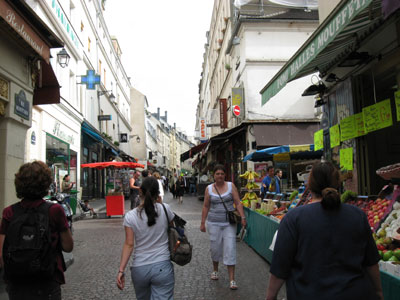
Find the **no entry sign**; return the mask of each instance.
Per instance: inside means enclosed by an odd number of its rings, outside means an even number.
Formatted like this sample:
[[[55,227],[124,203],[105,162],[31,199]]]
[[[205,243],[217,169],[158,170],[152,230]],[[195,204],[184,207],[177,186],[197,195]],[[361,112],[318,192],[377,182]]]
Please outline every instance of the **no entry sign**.
[[[235,116],[240,116],[241,110],[240,112],[240,107],[239,105],[235,105],[233,108],[233,112]]]

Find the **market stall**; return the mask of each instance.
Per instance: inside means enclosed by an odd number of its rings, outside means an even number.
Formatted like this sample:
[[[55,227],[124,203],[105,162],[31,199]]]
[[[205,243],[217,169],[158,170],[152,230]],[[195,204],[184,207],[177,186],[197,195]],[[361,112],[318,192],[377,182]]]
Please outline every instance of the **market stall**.
[[[114,176],[113,183],[113,189],[108,189],[108,192],[106,196],[106,214],[110,217],[116,215],[125,215],[125,199],[123,189],[123,187],[117,184],[117,174],[116,169],[127,169],[144,168],[144,165],[138,163],[130,162],[117,162],[111,161],[109,162],[101,162],[95,163],[81,164],[81,168],[95,168],[97,169],[112,168]]]

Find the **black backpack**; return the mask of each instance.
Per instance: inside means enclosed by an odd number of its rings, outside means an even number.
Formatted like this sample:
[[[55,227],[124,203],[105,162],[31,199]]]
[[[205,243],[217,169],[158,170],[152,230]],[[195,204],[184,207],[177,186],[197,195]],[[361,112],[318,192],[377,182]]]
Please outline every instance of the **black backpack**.
[[[4,278],[12,282],[23,282],[42,281],[48,279],[52,279],[57,265],[56,254],[51,245],[51,233],[49,223],[49,210],[52,204],[45,202],[34,208],[25,208],[19,203],[12,205],[13,215],[6,232],[3,250],[4,268]]]

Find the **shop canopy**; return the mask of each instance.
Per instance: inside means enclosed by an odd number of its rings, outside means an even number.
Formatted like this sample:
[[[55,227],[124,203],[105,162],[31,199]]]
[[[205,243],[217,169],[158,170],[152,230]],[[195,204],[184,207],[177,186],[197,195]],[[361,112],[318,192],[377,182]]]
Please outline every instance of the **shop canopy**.
[[[272,147],[267,148],[253,152],[244,157],[243,162],[249,161],[257,162],[273,160],[278,161],[300,160],[309,159],[318,159],[323,155],[323,151],[321,150],[314,151],[314,144],[308,144],[306,145],[287,145]]]
[[[331,13],[300,48],[266,85],[260,92],[262,95],[262,106],[279,92],[288,82],[312,73],[318,72],[323,76],[333,67],[338,64],[359,47],[361,42],[382,22],[381,16],[382,0],[366,0],[362,1],[342,0]]]
[[[133,169],[138,168],[144,168],[144,165],[142,164],[131,162],[123,162],[112,161],[108,162],[101,162],[93,163],[81,164],[81,167],[84,168],[90,168],[103,169],[109,167],[120,168],[129,168]]]
[[[188,159],[193,157],[196,154],[202,151],[209,143],[209,141],[208,141],[201,143],[193,147],[187,151],[181,154],[180,160],[183,162],[184,161]]]

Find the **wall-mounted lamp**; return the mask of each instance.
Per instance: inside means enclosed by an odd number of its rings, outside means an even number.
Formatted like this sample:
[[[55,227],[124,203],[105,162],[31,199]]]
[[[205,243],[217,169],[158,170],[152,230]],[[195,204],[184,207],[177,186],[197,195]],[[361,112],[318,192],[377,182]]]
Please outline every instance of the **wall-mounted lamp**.
[[[114,95],[111,90],[108,90],[104,91],[97,91],[98,96],[100,99],[100,96],[107,94],[110,92],[109,99],[112,103],[116,103],[115,102],[116,97]]]
[[[62,68],[64,68],[69,65],[70,56],[65,49],[64,47],[62,50],[57,53],[57,61]]]
[[[330,83],[332,82],[336,82],[341,81],[341,79],[337,77],[337,75],[333,73],[330,73],[325,79],[325,81]]]
[[[368,53],[369,52],[352,52],[337,66],[342,67],[353,67],[363,63],[365,63],[372,58]]]
[[[134,138],[136,136],[137,138],[136,139],[137,143],[140,143],[141,140],[139,136],[138,135],[129,135],[129,138]]]
[[[306,89],[302,94],[302,96],[311,96],[319,94],[323,94],[325,92],[326,88],[325,84],[320,81],[317,85],[315,84],[313,84]]]

